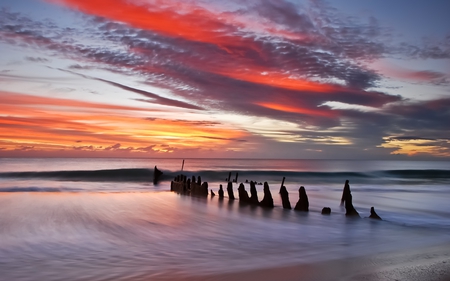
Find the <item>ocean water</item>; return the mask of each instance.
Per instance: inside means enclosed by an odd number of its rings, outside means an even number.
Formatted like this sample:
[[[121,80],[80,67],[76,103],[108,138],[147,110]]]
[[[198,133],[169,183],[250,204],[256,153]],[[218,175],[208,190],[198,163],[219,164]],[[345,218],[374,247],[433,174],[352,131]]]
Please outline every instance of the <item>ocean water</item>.
[[[150,280],[165,277],[175,280],[181,276],[220,273],[352,257],[450,242],[450,162],[444,161],[272,160],[228,159],[185,159],[183,174],[200,176],[216,194],[220,184],[225,186],[229,171],[233,180],[238,175],[238,183],[252,180],[269,183],[275,204],[275,209],[264,209],[214,197],[198,198],[170,192],[170,181],[181,171],[182,159],[0,159],[0,280]],[[298,201],[298,187],[304,186],[309,197],[310,213],[282,209],[278,191],[284,176],[292,207]],[[343,186],[346,179],[350,181],[354,205],[360,214],[361,219],[345,217],[345,210],[339,205]],[[152,183],[154,165],[165,173],[157,186]],[[368,218],[372,205],[383,219],[379,222]],[[331,207],[332,215],[326,216],[320,214],[322,207]],[[257,184],[259,199],[263,197],[262,186]],[[237,197],[237,183],[234,188]]]

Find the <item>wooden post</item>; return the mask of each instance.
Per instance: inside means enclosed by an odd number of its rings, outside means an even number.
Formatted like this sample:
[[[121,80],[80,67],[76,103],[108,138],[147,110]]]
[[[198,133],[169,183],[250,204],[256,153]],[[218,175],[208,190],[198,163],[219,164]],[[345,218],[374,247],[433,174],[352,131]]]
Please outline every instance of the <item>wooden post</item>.
[[[235,181],[237,184],[238,174],[238,173],[236,173]]]
[[[231,181],[231,172],[229,172],[229,175],[227,179],[227,182]]]
[[[183,171],[184,165],[184,160],[183,158],[181,171]]]
[[[285,177],[283,177],[282,182],[280,188],[280,192],[281,194],[281,189],[284,184],[285,180]]]

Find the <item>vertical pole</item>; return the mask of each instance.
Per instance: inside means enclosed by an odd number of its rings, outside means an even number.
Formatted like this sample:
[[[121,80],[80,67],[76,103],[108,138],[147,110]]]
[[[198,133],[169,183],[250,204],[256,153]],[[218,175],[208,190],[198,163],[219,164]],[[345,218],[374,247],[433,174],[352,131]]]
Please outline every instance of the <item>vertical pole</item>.
[[[280,192],[281,194],[281,189],[283,186],[285,181],[285,177],[283,177],[282,182],[280,188]]]
[[[184,160],[183,158],[181,171],[183,171],[184,165]]]

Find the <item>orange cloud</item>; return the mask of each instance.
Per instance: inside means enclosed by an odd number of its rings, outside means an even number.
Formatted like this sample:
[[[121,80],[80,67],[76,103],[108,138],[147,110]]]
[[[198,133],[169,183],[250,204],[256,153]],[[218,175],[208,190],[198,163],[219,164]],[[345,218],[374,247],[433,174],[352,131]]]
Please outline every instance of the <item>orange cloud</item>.
[[[292,90],[314,92],[331,93],[341,88],[335,85],[325,84],[318,83],[299,78],[293,78],[288,75],[277,73],[269,73],[265,74],[261,69],[251,69],[245,72],[235,71],[225,71],[219,72],[220,74],[239,80],[265,85],[281,88]]]
[[[116,110],[148,111],[148,109],[136,107],[123,106],[107,104],[78,101],[68,99],[54,98],[50,98],[38,96],[23,94],[3,92],[0,92],[2,96],[2,107],[5,105],[11,105],[15,106],[19,105],[36,107],[38,105],[65,107],[95,108],[99,109]]]
[[[139,108],[106,104],[83,102],[65,99],[44,97],[21,94],[0,92],[5,103],[0,106],[0,147],[2,152],[17,150],[54,151],[64,150],[69,151],[77,150],[106,151],[121,150],[134,153],[157,152],[170,152],[188,148],[217,149],[229,145],[235,146],[235,141],[247,135],[243,132],[219,123],[208,123],[183,120],[157,119],[146,118],[149,112]],[[134,110],[136,114],[131,114],[122,110]],[[71,106],[71,110],[66,109]],[[150,147],[153,149],[143,149]]]

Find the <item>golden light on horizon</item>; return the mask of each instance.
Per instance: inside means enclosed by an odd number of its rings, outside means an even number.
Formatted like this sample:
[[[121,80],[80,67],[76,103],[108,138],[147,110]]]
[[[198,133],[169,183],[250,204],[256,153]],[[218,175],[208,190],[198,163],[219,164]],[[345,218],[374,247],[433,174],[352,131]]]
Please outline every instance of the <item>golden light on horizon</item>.
[[[243,131],[218,122],[209,122],[190,120],[151,118],[146,117],[147,113],[142,108],[126,107],[107,104],[80,102],[64,99],[8,93],[6,101],[15,106],[1,105],[2,113],[0,120],[0,147],[3,151],[22,150],[50,151],[71,150],[94,151],[150,152],[170,153],[177,149],[189,148],[216,149],[232,143],[246,135]],[[122,110],[136,112],[132,114],[123,113]],[[67,105],[72,107],[70,111],[65,110]]]
[[[441,157],[450,157],[450,141],[448,140],[439,140],[417,139],[398,139],[390,137],[384,137],[384,143],[379,146],[385,148],[393,149],[392,154],[402,154],[410,156],[419,155],[417,154],[431,155]],[[446,147],[442,144],[445,144],[449,147]]]

